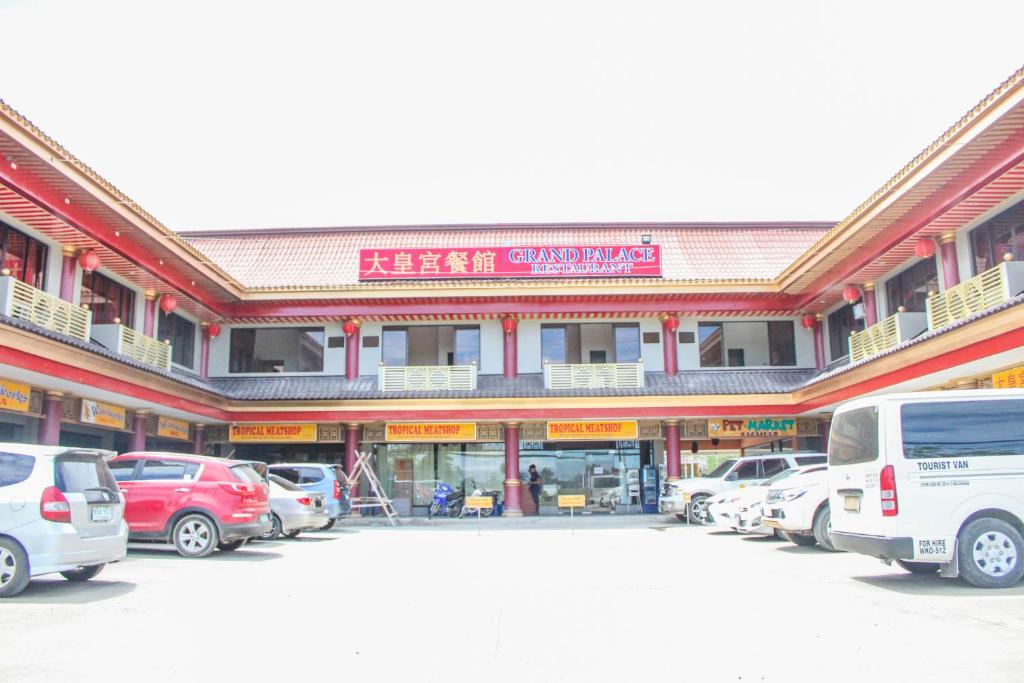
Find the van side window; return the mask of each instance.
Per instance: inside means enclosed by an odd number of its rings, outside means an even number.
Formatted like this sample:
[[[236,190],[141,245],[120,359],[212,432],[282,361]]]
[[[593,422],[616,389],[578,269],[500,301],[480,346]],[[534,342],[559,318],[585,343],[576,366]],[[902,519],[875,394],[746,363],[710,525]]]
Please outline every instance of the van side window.
[[[1024,400],[985,400],[979,401],[925,402],[904,404],[901,408],[901,421],[904,457],[910,459],[1024,455]]]
[[[818,464],[825,464],[827,461],[827,456],[821,455],[815,455],[813,456],[795,456],[796,463],[800,466]]]
[[[872,462],[879,458],[878,421],[877,406],[856,409],[836,416],[832,420],[828,450],[828,461],[830,465],[848,465]]]

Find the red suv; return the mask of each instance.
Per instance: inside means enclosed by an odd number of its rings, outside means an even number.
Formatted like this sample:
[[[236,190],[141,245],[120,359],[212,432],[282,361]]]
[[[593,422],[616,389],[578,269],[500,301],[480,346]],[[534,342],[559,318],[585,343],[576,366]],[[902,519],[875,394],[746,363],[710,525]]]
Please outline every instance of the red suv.
[[[216,549],[235,550],[248,539],[260,536],[271,529],[268,486],[250,464],[220,458],[170,453],[139,452],[122,454],[108,462],[125,500],[124,518],[129,526],[129,540],[173,542],[178,552],[184,557],[205,557]]]

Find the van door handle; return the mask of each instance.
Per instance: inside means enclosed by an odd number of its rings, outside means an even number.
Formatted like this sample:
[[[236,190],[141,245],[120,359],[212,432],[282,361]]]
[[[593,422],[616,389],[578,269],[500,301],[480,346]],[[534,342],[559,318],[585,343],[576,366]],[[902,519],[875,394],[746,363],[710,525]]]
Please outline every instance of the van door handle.
[[[173,492],[184,493],[188,492],[191,490],[188,488],[178,488],[173,490],[175,491]]]

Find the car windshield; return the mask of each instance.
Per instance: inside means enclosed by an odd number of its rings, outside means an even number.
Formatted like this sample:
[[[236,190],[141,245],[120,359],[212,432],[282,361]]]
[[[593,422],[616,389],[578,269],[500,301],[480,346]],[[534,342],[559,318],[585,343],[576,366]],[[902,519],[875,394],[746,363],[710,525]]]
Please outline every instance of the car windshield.
[[[761,486],[769,486],[774,483],[778,481],[786,478],[801,471],[800,470],[794,469],[787,469],[773,476],[762,483]]]
[[[720,464],[710,473],[705,477],[710,478],[722,478],[737,461],[734,459],[729,459]]]
[[[251,483],[261,483],[262,479],[258,473],[248,464],[240,464],[229,468],[234,477],[239,481]]]
[[[77,453],[73,452],[58,456],[55,460],[55,485],[62,493],[84,493],[88,502],[106,502],[109,493],[115,496],[117,485],[103,457],[89,453]]]
[[[272,473],[269,477],[269,481],[287,491],[291,491],[295,492],[304,490],[302,488],[283,478]]]

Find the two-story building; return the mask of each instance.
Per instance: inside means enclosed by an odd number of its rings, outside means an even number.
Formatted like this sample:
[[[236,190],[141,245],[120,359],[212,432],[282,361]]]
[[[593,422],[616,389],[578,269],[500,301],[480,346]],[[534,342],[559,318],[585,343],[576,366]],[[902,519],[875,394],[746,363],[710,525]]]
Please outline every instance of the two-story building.
[[[530,463],[542,472],[541,506],[550,509],[559,493],[584,493],[594,508],[627,502],[630,483],[649,472],[686,477],[706,456],[825,448],[830,413],[842,400],[878,392],[1023,383],[1024,306],[1024,70],[1015,73],[839,223],[672,223],[400,226],[175,233],[6,105],[0,110],[0,440],[141,450],[191,451],[253,459],[340,462],[351,468],[356,451],[370,451],[399,510],[412,515],[429,505],[435,481],[501,490],[506,514],[536,511],[520,484]]]

